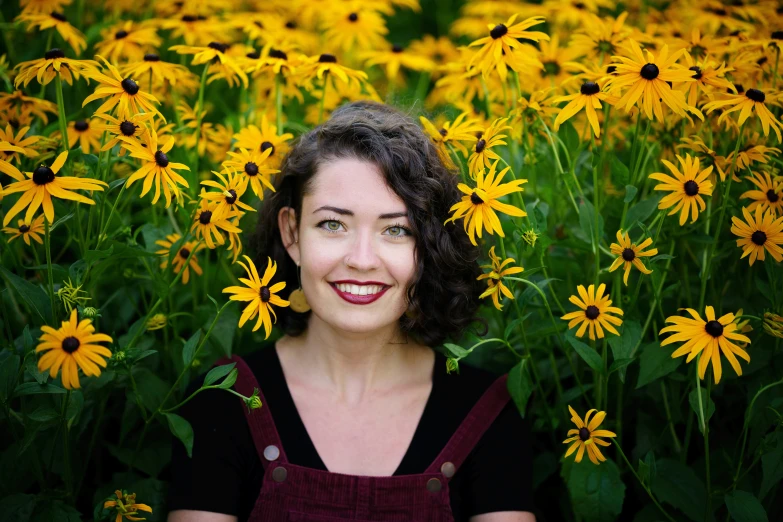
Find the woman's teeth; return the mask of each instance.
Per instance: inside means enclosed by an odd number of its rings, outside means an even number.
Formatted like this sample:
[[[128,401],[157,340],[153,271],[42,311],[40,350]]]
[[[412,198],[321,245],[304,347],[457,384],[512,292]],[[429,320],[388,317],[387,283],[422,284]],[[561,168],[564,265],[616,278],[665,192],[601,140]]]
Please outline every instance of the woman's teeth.
[[[355,295],[370,295],[375,294],[381,291],[384,287],[377,285],[364,285],[342,284],[335,284],[336,287],[341,291]]]

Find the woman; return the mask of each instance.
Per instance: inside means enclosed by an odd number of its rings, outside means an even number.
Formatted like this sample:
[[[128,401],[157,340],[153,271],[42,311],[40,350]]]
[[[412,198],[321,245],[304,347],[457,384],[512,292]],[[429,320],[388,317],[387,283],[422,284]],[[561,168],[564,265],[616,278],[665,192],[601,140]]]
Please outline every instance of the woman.
[[[274,194],[263,205],[252,246],[259,266],[266,266],[267,255],[278,264],[274,281],[287,281],[286,289],[302,289],[311,311],[277,308],[278,322],[285,334],[272,346],[243,359],[233,356],[240,374],[235,388],[246,396],[259,387],[263,406],[249,411],[237,397],[217,389],[201,392],[180,411],[194,426],[194,446],[191,460],[178,440],[173,445],[173,485],[169,500],[169,522],[297,521],[534,522],[531,511],[531,462],[527,429],[506,390],[505,378],[463,365],[459,374],[446,372],[446,358],[432,349],[449,337],[456,338],[475,321],[480,291],[478,254],[460,226],[443,226],[451,205],[460,199],[455,175],[444,166],[435,147],[410,118],[380,103],[357,102],[340,107],[327,122],[302,137],[285,158]]]

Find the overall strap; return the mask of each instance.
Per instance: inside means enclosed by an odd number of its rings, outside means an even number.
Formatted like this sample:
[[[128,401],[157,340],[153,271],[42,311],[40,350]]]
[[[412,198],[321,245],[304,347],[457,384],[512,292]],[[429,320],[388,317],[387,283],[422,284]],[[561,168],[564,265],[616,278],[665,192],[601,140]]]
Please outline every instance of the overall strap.
[[[245,405],[244,401],[240,399],[252,436],[254,444],[264,469],[272,461],[287,461],[285,453],[268,405],[253,372],[244,360],[239,355],[233,355],[229,358],[224,357],[217,361],[215,365],[224,365],[235,361],[238,372],[237,380],[234,386],[239,393],[246,396],[251,396],[256,388],[258,392],[258,397],[261,401],[261,408],[251,410]]]
[[[432,473],[442,472],[448,480],[453,476],[490,426],[510,400],[510,395],[507,389],[507,374],[499,377],[484,393],[475,404],[442,451],[424,473]]]

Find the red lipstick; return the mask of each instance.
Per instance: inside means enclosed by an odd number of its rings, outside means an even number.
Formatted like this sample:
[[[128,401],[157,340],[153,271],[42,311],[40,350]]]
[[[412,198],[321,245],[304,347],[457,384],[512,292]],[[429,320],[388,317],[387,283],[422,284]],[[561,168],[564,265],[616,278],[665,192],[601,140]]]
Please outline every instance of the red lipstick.
[[[336,285],[336,283],[330,283],[330,285],[341,298],[352,304],[363,305],[372,303],[378,299],[390,288],[388,285],[384,285],[384,288],[379,293],[364,295],[356,295],[346,292],[341,291]],[[341,281],[338,283],[353,284],[357,284],[358,282],[351,281],[350,283],[347,281]],[[382,283],[376,283],[374,284],[382,285]]]

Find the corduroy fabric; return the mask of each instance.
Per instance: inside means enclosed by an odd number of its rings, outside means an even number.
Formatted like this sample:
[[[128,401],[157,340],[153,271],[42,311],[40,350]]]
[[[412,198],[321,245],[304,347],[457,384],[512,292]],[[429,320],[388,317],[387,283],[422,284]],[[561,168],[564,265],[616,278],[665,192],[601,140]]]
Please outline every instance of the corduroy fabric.
[[[243,406],[256,449],[265,471],[262,487],[248,522],[336,522],[349,520],[356,522],[454,522],[449,499],[449,478],[440,470],[445,463],[452,463],[457,471],[479,440],[510,399],[506,385],[507,375],[500,376],[487,390],[477,402],[439,455],[422,474],[384,477],[355,476],[302,467],[289,463],[268,406],[252,371],[241,357],[235,356],[217,361],[216,366],[236,362],[238,376],[235,387],[239,393],[249,396],[258,388],[263,407],[253,410]],[[271,462],[265,458],[264,451],[269,446],[276,446],[280,454]]]

